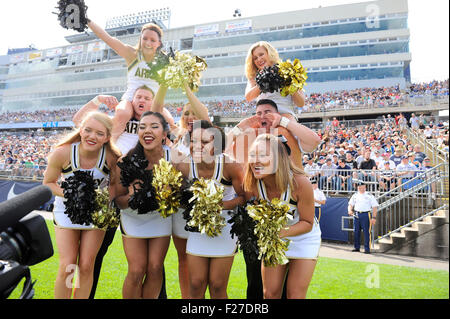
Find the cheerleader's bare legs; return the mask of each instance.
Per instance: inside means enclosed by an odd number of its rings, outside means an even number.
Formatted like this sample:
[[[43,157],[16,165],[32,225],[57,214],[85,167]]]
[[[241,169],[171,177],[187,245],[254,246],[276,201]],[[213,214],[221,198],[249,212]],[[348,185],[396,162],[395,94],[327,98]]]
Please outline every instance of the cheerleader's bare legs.
[[[180,238],[175,236],[172,236],[175,247],[177,251],[178,259],[178,269],[181,297],[183,299],[190,299],[190,293],[189,295],[190,290],[189,285],[189,273],[187,259],[186,249],[187,239]]]
[[[99,230],[73,230],[69,229],[55,228],[55,236],[60,258],[58,272],[55,284],[55,299],[70,299],[72,294],[73,284],[73,278],[76,278],[74,297],[76,299],[87,299],[92,288],[93,278],[94,262],[106,232]],[[77,273],[75,276],[75,269]]]
[[[195,256],[187,254],[188,262],[190,285],[190,297],[193,299],[204,299],[205,297],[206,288],[209,287],[210,297],[212,299],[228,299],[227,289],[229,278],[234,258],[234,256],[228,257],[216,257],[212,258]]]
[[[264,299],[280,299],[282,295],[283,286],[286,275],[287,267],[289,267],[289,274],[286,285],[287,291],[287,299],[305,299],[309,285],[311,281],[317,261],[316,259],[290,259],[288,265],[282,265],[274,267],[266,267],[262,264],[262,276],[264,291]]]
[[[128,264],[128,272],[123,285],[123,299],[138,299],[143,298],[154,299],[158,298],[162,285],[163,277],[163,265],[170,241],[170,237],[165,237],[150,239],[131,238],[123,237],[123,244]]]

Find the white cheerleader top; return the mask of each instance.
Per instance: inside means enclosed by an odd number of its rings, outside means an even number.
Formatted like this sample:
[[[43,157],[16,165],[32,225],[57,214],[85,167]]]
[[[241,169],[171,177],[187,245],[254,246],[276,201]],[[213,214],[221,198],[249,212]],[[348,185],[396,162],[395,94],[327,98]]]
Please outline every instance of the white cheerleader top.
[[[80,167],[79,150],[80,144],[79,142],[71,145],[71,154],[70,156],[71,160],[70,165],[62,170],[63,177],[62,181],[74,175],[74,171],[85,171],[90,172],[97,184],[99,188],[103,188],[109,185],[109,176],[110,170],[107,165],[106,160],[106,149],[104,145],[99,154],[96,166],[90,169],[84,169]],[[59,196],[55,196],[54,211],[65,211],[64,198]]]
[[[136,59],[128,66],[127,81],[127,90],[121,99],[125,99],[129,101],[132,101],[136,89],[144,85],[152,89],[155,96],[159,88],[159,84],[154,80],[150,78],[151,71],[150,67],[144,59],[141,51],[138,51]]]
[[[212,179],[217,184],[215,185],[220,185],[224,187],[223,201],[226,201],[234,199],[236,195],[234,188],[231,181],[226,180],[223,176],[223,169],[225,161],[224,160],[224,154],[221,154],[215,157],[215,164],[214,173]],[[197,166],[191,157],[189,177],[191,180],[195,178],[199,178],[198,173]]]

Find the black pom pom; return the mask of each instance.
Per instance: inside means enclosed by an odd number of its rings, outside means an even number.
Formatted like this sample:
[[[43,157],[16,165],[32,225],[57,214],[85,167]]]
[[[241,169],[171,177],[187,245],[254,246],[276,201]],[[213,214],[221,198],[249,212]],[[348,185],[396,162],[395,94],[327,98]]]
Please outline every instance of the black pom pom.
[[[259,251],[258,245],[257,243],[258,239],[254,232],[255,227],[256,223],[248,214],[246,209],[247,205],[254,205],[254,199],[252,199],[243,206],[238,206],[232,214],[232,216],[228,222],[231,224],[231,228],[230,232],[232,237],[237,236],[240,248],[246,256],[247,260],[254,262],[258,261]]]
[[[125,187],[129,186],[137,179],[143,175],[149,163],[145,158],[135,153],[131,157],[125,156],[121,161],[116,164],[121,170],[121,174],[120,178],[121,184]]]
[[[159,208],[159,204],[156,198],[156,190],[152,185],[153,175],[152,170],[145,170],[141,175],[136,176],[135,181],[133,184],[134,192],[129,199],[128,204],[131,209],[136,210],[138,214],[146,214],[150,212],[155,211]],[[139,185],[139,187],[136,186]]]
[[[281,89],[284,85],[284,81],[279,74],[279,70],[278,63],[270,67],[266,67],[262,70],[256,75],[256,82],[260,89],[263,94],[268,92],[272,93]]]
[[[128,204],[131,209],[136,210],[138,214],[144,214],[155,211],[159,208],[159,204],[156,198],[156,189],[152,186],[153,174],[152,170],[148,170],[147,168],[149,161],[144,157],[136,153],[130,157],[126,156],[120,162],[116,163],[121,170],[120,180],[122,185],[126,187],[133,185],[134,192],[130,197]]]
[[[55,13],[58,17],[61,26],[66,29],[70,29],[75,30],[79,32],[83,32],[88,29],[87,23],[90,21],[87,17],[87,10],[88,8],[85,4],[83,0],[59,0],[56,9],[58,9],[58,13]]]
[[[66,211],[65,211],[72,223],[89,226],[92,222],[92,213],[98,209],[96,201],[96,192],[97,184],[94,180],[90,172],[82,171],[75,171],[73,175],[61,183],[63,190],[65,200]]]

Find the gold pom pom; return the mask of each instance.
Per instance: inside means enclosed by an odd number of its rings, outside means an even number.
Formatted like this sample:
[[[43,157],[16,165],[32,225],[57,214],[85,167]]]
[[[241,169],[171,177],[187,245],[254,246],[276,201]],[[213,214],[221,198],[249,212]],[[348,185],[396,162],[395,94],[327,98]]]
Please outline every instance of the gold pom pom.
[[[279,236],[280,230],[286,227],[289,218],[292,218],[289,212],[290,206],[286,203],[274,197],[270,202],[266,200],[260,200],[258,204],[248,206],[248,215],[257,222],[254,231],[258,239],[259,254],[258,259],[262,259],[265,266],[270,267],[287,264],[288,260],[285,255],[285,253],[288,249],[290,241],[281,239]]]
[[[214,181],[201,178],[193,183],[190,189],[193,193],[193,196],[189,202],[196,201],[190,213],[192,219],[188,222],[188,226],[197,227],[202,234],[205,234],[210,237],[215,237],[220,235],[226,224],[225,218],[221,215],[222,211],[222,202],[224,189],[222,185],[217,185]]]
[[[158,210],[162,217],[166,218],[177,212],[180,205],[180,192],[182,180],[182,173],[175,169],[171,163],[170,163],[163,158],[158,162],[160,163],[153,168],[153,175],[152,186],[155,188],[156,198],[160,204]]]
[[[284,97],[288,95],[292,95],[299,90],[303,88],[306,83],[307,78],[308,78],[306,70],[302,65],[299,59],[295,59],[293,63],[288,59],[288,60],[279,64],[279,75],[283,78],[285,85],[281,90],[280,94]]]
[[[168,66],[164,69],[158,72],[163,82],[169,87],[173,89],[179,88],[183,88],[183,83],[187,82],[191,90],[194,92],[198,91],[200,83],[201,72],[205,71],[207,67],[207,63],[204,59],[197,56],[194,56],[177,51],[175,54],[175,58],[170,57],[170,62]]]
[[[94,227],[99,229],[106,230],[109,228],[116,228],[120,223],[120,218],[118,213],[111,203],[109,199],[109,193],[106,187],[103,189],[96,189],[96,195],[95,204],[97,209],[92,214],[92,219]]]

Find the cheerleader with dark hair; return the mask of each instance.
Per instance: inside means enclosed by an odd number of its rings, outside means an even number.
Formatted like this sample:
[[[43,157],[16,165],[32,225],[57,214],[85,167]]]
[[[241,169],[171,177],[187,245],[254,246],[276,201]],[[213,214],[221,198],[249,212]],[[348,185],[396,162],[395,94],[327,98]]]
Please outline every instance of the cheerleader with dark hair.
[[[232,238],[230,233],[231,225],[226,222],[231,218],[230,212],[238,205],[243,204],[244,198],[242,187],[242,167],[222,152],[225,146],[225,136],[221,128],[213,127],[210,122],[202,120],[194,122],[190,146],[190,163],[177,163],[177,168],[190,180],[202,178],[210,180],[224,189],[222,204],[223,209],[221,215],[226,223],[218,236],[211,237],[206,233],[190,232],[187,242],[186,250],[188,263],[190,287],[190,298],[196,299],[204,298],[208,286],[211,299],[222,299],[227,298],[227,287],[234,256],[237,252],[237,238]]]
[[[169,245],[172,232],[172,217],[164,218],[157,212],[158,204],[151,189],[147,189],[152,182],[146,175],[163,158],[170,163],[172,156],[172,150],[165,144],[167,139],[168,125],[163,116],[159,113],[149,112],[142,113],[138,128],[138,142],[135,148],[129,151],[127,155],[120,159],[117,166],[118,170],[117,175],[121,177],[121,184],[126,178],[130,179],[128,188],[117,182],[116,203],[121,210],[121,229],[123,237],[123,244],[128,264],[128,272],[123,285],[123,298],[157,298],[160,292],[163,280],[163,264]],[[130,161],[135,165],[142,166],[142,173],[137,176],[127,176],[126,168],[123,164]],[[140,188],[145,188],[144,197]]]

